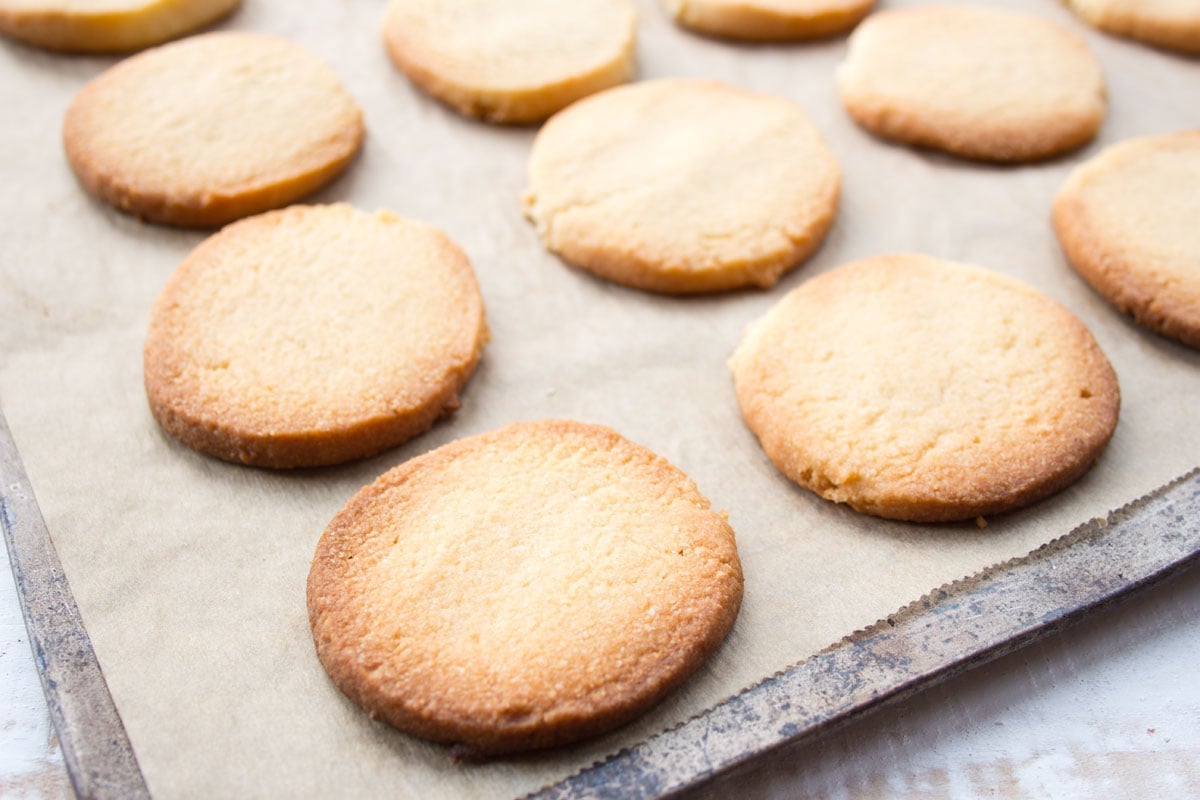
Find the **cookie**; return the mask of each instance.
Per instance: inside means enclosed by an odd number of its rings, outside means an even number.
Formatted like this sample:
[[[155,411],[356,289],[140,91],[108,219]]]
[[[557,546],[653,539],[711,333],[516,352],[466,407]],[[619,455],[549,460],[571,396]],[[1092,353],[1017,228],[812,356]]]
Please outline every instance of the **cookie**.
[[[71,102],[63,122],[66,158],[84,187],[105,202],[144,219],[173,225],[210,227],[288,204],[315,191],[338,175],[358,152],[364,136],[362,111],[324,61],[284,39],[246,32],[222,32],[193,37],[146,51],[120,62],[86,85]]]
[[[791,41],[815,39],[842,33],[854,27],[870,12],[876,0],[661,0],[667,10],[680,25],[701,33],[721,37],[751,41]]]
[[[1195,0],[1065,0],[1066,4],[1079,16],[1098,29],[1155,46],[1190,54],[1200,54],[1200,3]]]
[[[1058,193],[1053,206],[1054,226],[1066,255],[1078,273],[1121,312],[1131,314],[1138,324],[1200,349],[1200,130],[1129,140],[1110,147],[1075,169]]]
[[[626,286],[666,293],[712,292],[747,286],[769,287],[816,249],[835,217],[840,189],[840,166],[802,110],[789,101],[708,81],[670,78],[619,87],[585,99],[554,116],[536,136],[530,158],[525,210],[547,248],[569,263]]]
[[[1108,103],[1101,65],[1081,38],[1054,23],[1032,16],[974,6],[925,6],[877,12],[862,23],[850,37],[848,55],[837,71],[837,86],[845,109],[858,124],[879,136],[903,143],[942,150],[957,156],[999,162],[1022,162],[1046,158],[1081,147],[1095,136],[1105,116]]]
[[[390,0],[382,23],[385,46],[392,60],[417,86],[465,115],[499,123],[527,123],[540,121],[584,96],[628,81],[634,72],[637,15],[628,0],[511,0],[501,3],[484,0]]]
[[[232,462],[283,468],[332,464],[370,455],[407,441],[459,406],[459,393],[473,372],[487,337],[484,310],[473,271],[464,253],[437,229],[384,212],[364,213],[346,205],[291,207],[236,222],[201,243],[171,275],[153,308],[144,350],[145,385],[152,413],[167,432],[195,450]]]
[[[517,423],[493,432],[454,442],[396,467],[359,492],[332,521],[319,541],[308,580],[308,609],[318,657],[336,686],[368,713],[414,735],[459,746],[459,752],[481,755],[554,747],[599,734],[639,716],[692,674],[726,637],[740,608],[743,582],[733,531],[687,476],[660,457],[606,428],[568,421]]]
[[[963,520],[1017,509],[1057,492],[1083,475],[1098,458],[1116,427],[1120,394],[1114,371],[1085,326],[1060,304],[1012,278],[977,267],[916,255],[890,255],[853,262],[803,283],[748,329],[730,361],[742,414],[772,462],[791,480],[825,498],[876,516],[922,522]]]
[[[203,27],[231,13],[239,4],[239,0],[72,0],[0,0],[0,32],[30,44],[52,50],[79,53],[116,53],[133,51],[170,40]]]

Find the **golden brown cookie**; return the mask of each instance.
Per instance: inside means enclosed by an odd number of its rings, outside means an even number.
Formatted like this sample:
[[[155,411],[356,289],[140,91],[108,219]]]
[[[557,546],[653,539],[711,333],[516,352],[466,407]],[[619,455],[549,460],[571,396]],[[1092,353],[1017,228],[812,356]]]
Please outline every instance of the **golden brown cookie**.
[[[753,41],[786,41],[814,39],[842,33],[852,28],[870,12],[876,0],[662,0],[664,6],[680,25],[708,35]]]
[[[854,120],[877,135],[903,143],[938,149],[960,156],[1002,162],[1022,162],[1049,157],[1078,148],[1095,137],[1107,111],[1106,89],[1100,64],[1080,37],[1052,22],[1032,16],[975,6],[937,5],[888,10],[871,15],[850,37],[848,54],[836,76],[843,105]]]
[[[153,309],[144,352],[145,384],[152,413],[167,432],[193,449],[225,460],[269,467],[296,467],[332,464],[377,453],[418,435],[459,405],[459,393],[475,368],[487,336],[483,306],[472,268],[463,252],[435,228],[385,212],[365,213],[346,205],[292,207],[239,221],[202,242],[170,277]]]
[[[789,101],[709,81],[666,79],[619,87],[580,101],[552,118],[535,137],[524,207],[546,247],[568,262],[606,278],[633,287],[667,293],[711,292],[746,286],[768,287],[815,251],[835,217],[840,189],[840,166],[802,110]]]
[[[165,42],[208,25],[233,11],[239,4],[239,0],[69,0],[0,0],[0,32],[34,45],[52,50],[83,53],[105,53],[126,52]]]
[[[1055,198],[1053,218],[1058,237],[1071,264],[1108,301],[1142,325],[1194,347],[1200,347],[1200,130],[1129,140],[1110,147],[1075,170]]]
[[[915,255],[892,255],[853,262],[803,283],[748,330],[731,360],[737,395],[745,420],[774,464],[790,479],[828,499],[883,517],[926,522],[960,520],[1014,510],[1063,489],[1090,468],[1106,445],[1118,421],[1119,393],[1114,371],[1085,326],[1061,305],[1012,278],[977,267]]]
[[[634,69],[637,16],[629,0],[506,0],[390,0],[383,23],[384,43],[394,63],[420,88],[468,116],[500,123],[526,123],[540,121],[580,98],[631,79]]]
[[[1082,18],[1095,27],[1110,33],[1134,39],[1152,45],[1191,54],[1200,54],[1200,3],[1195,0],[1065,0],[1066,4]]]
[[[332,521],[318,544],[308,581],[308,608],[318,657],[339,689],[374,716],[417,736],[461,746],[473,754],[493,754],[561,745],[611,729],[639,715],[684,681],[719,645],[735,621],[742,595],[742,575],[733,533],[723,513],[715,512],[688,477],[662,458],[606,428],[569,421],[520,423],[450,444],[402,464],[359,492]]]
[[[343,170],[358,151],[364,135],[361,109],[322,60],[295,44],[275,37],[245,32],[224,32],[192,37],[138,54],[115,65],[85,86],[72,101],[64,121],[64,145],[71,166],[86,190],[116,207],[151,221],[187,226],[214,226],[292,202],[323,186]]]

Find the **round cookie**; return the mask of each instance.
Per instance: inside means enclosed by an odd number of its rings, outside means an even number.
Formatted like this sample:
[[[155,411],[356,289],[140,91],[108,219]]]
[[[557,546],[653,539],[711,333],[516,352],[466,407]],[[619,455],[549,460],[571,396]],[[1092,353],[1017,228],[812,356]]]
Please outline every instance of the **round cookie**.
[[[1100,64],[1081,38],[1054,23],[1032,16],[974,6],[926,6],[876,12],[850,36],[848,56],[837,71],[837,85],[845,109],[856,122],[877,135],[903,143],[943,150],[957,156],[1001,162],[1021,162],[1049,157],[1078,148],[1095,137],[1107,110],[1106,89]]]
[[[745,420],[772,461],[788,478],[828,499],[880,517],[925,522],[961,520],[1018,509],[1064,488],[1093,466],[1118,422],[1119,394],[1115,373],[1088,330],[1061,305],[1012,278],[977,267],[915,255],[892,255],[853,262],[803,283],[748,329],[731,360],[737,396]]]
[[[1200,4],[1194,0],[1065,0],[1068,6],[1082,18],[1095,27],[1110,33],[1134,39],[1155,46],[1190,54],[1200,54]]]
[[[86,190],[110,204],[147,220],[183,226],[217,226],[238,218],[286,205],[316,190],[340,173],[359,150],[364,136],[362,112],[326,63],[297,45],[275,37],[243,32],[222,32],[193,37],[146,51],[120,62],[86,85],[74,98],[63,121],[66,158]]]
[[[308,607],[317,654],[335,685],[372,715],[416,736],[458,745],[473,756],[559,746],[615,728],[648,709],[692,674],[727,635],[739,610],[743,581],[733,531],[687,476],[662,458],[606,428],[569,421],[520,423],[450,444],[401,464],[359,492],[331,522],[318,544],[308,580]]]
[[[1131,314],[1139,324],[1200,349],[1200,129],[1161,136],[1135,139],[1116,144],[1075,169],[1056,196],[1053,211],[1054,226],[1067,257],[1079,274],[1121,312]]]
[[[458,395],[475,368],[488,335],[475,276],[464,253],[435,228],[381,211],[371,215],[346,205],[290,207],[237,222],[202,242],[172,274],[153,308],[144,350],[145,383],[151,411],[166,431],[193,449],[229,461],[280,468],[333,464],[377,453],[419,434],[459,405]]]
[[[489,0],[390,0],[383,22],[384,45],[393,61],[417,86],[465,115],[499,123],[527,123],[539,121],[584,96],[628,81],[633,75],[637,16],[629,0],[509,0],[500,4]]]
[[[110,53],[136,50],[170,40],[205,26],[232,12],[241,0],[70,0],[0,0],[0,32],[34,45],[52,50],[82,53]]]
[[[876,0],[662,0],[665,7],[680,25],[707,35],[752,41],[790,41],[814,39],[842,33],[854,27],[870,12]]]
[[[551,118],[534,140],[524,205],[545,246],[568,262],[606,278],[633,287],[667,293],[711,292],[749,286],[769,287],[816,249],[835,217],[840,189],[840,168],[804,111],[789,101],[708,81],[668,78],[619,87],[583,100]]]

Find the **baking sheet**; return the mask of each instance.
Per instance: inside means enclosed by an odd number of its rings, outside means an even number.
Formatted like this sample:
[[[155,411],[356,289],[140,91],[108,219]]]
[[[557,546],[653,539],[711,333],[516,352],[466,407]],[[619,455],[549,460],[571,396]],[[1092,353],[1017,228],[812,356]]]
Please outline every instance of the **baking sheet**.
[[[674,28],[652,0],[640,2],[639,77],[706,76],[791,98],[806,108],[843,164],[843,203],[834,227],[817,256],[771,291],[672,300],[593,280],[544,253],[518,204],[533,128],[501,129],[466,121],[416,92],[389,64],[378,41],[379,1],[324,0],[298,4],[250,0],[224,27],[270,31],[294,39],[328,59],[365,109],[369,137],[363,154],[346,175],[313,199],[391,210],[441,226],[465,248],[479,276],[494,337],[456,415],[421,438],[374,459],[337,468],[283,474],[213,462],[161,434],[147,410],[141,383],[141,345],[151,304],[165,278],[204,234],[145,225],[94,202],[77,187],[60,153],[60,118],[75,90],[114,60],[55,56],[7,42],[0,44],[0,169],[6,181],[0,213],[0,398],[99,658],[154,796],[350,795],[369,797],[503,797],[535,789],[680,721],[892,611],[933,587],[1021,553],[1194,467],[1200,362],[1196,353],[1134,327],[1110,311],[1065,265],[1048,223],[1050,200],[1071,167],[1111,141],[1200,125],[1200,63],[1094,33],[1049,0],[994,2],[1058,20],[1087,37],[1104,64],[1113,107],[1097,142],[1072,157],[1027,167],[991,168],[884,144],[857,129],[839,108],[832,80],[845,40],[789,47],[747,47],[700,38]],[[644,718],[599,740],[562,751],[481,765],[453,763],[444,751],[371,722],[332,688],[313,655],[303,604],[308,562],[324,525],[358,487],[409,456],[510,421],[556,416],[606,424],[664,455],[690,474],[736,529],[747,582],[743,611],[726,645],[683,689]],[[1073,488],[1029,510],[975,525],[919,526],[880,521],[819,500],[781,479],[740,421],[725,361],[744,327],[804,279],[855,257],[909,250],[978,263],[1019,277],[1069,306],[1094,331],[1121,379],[1123,407],[1117,434],[1098,466]]]

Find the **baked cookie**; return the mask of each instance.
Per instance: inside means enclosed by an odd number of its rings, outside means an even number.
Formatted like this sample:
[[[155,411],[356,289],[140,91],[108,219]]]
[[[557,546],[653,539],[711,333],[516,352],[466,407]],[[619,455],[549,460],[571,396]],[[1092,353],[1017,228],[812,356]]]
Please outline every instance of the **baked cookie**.
[[[1058,237],[1071,264],[1097,291],[1122,312],[1131,314],[1139,324],[1200,349],[1200,130],[1125,141],[1108,148],[1073,171],[1054,201],[1053,218]]]
[[[627,286],[667,293],[709,292],[748,286],[769,287],[816,249],[834,219],[840,191],[840,166],[804,112],[792,102],[708,81],[669,78],[616,88],[581,101],[551,118],[534,139],[524,206],[546,247],[572,264]]]
[[[629,0],[506,0],[390,0],[383,22],[384,45],[393,61],[417,86],[465,115],[499,123],[527,123],[539,121],[580,98],[629,80],[633,74],[637,17]]]
[[[1195,0],[1065,0],[1066,4],[1079,16],[1097,28],[1116,35],[1127,37],[1155,46],[1192,54],[1200,54],[1200,3]]]
[[[318,657],[337,687],[372,715],[414,735],[458,746],[472,756],[559,746],[615,728],[644,712],[692,674],[723,640],[737,616],[744,586],[733,531],[687,476],[660,457],[606,428],[567,421],[521,423],[450,444],[400,465],[360,491],[332,521],[318,544],[308,580],[308,609]]]
[[[275,37],[243,32],[221,32],[192,37],[147,51],[120,62],[86,85],[71,102],[64,121],[64,147],[71,166],[86,190],[118,208],[148,220],[183,226],[212,226],[288,204],[318,189],[342,171],[357,152],[365,135],[361,110],[325,63],[297,45]]]
[[[960,520],[1017,509],[1061,490],[1092,467],[1118,422],[1119,392],[1115,373],[1088,330],[1067,309],[1022,283],[982,268],[916,255],[891,255],[856,261],[810,280],[792,292],[746,332],[730,363],[743,416],[774,464],[792,480],[826,498],[884,518],[928,522]]]
[[[875,0],[662,0],[664,6],[680,25],[704,34],[750,41],[789,41],[814,39],[842,33],[854,27],[866,16],[874,5]]]
[[[203,27],[228,14],[239,5],[239,0],[69,0],[0,0],[0,32],[31,44],[51,50],[82,53],[108,53],[133,51],[170,40]]]
[[[903,143],[938,149],[963,157],[1001,162],[1021,162],[1049,157],[1078,148],[1095,137],[1108,108],[1102,66],[1080,37],[1049,21],[1032,16],[974,6],[939,5],[888,10],[873,14],[850,35],[848,55],[837,71],[837,85],[844,106],[853,119],[874,134]]]
[[[472,268],[463,252],[435,228],[385,212],[365,213],[342,204],[330,206],[295,206],[239,221],[202,242],[172,274],[153,308],[144,351],[145,384],[151,410],[164,429],[189,447],[221,459],[266,467],[302,467],[337,463],[374,454],[410,439],[459,406],[459,393],[474,370],[487,337],[483,306]]]

